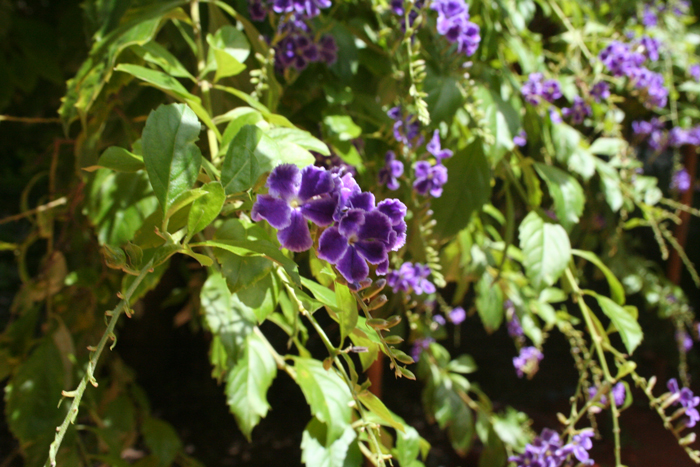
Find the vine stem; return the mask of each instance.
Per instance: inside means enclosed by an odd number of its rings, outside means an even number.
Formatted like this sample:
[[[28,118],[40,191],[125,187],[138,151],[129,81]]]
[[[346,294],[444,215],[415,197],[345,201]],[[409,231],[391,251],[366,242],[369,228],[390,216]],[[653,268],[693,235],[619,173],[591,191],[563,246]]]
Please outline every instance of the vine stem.
[[[106,344],[108,339],[112,338],[116,324],[121,314],[129,304],[130,299],[133,294],[148,272],[152,270],[153,260],[150,260],[147,265],[142,268],[139,274],[130,286],[120,302],[111,313],[111,318],[103,335],[99,342],[90,355],[87,367],[86,372],[78,386],[74,391],[62,391],[62,397],[72,397],[73,399],[65,418],[62,424],[57,428],[57,432],[54,440],[51,444],[49,450],[49,455],[46,466],[56,467],[56,456],[65,435],[70,424],[74,423],[79,411],[79,406],[83,395],[89,382],[95,386],[98,386],[94,376],[97,363]]]
[[[566,275],[578,299],[578,303],[587,326],[591,335],[606,381],[608,381],[611,387],[617,381],[612,376],[609,370],[602,344],[602,339],[592,320],[591,311],[586,304],[584,300],[584,295],[579,286],[570,268],[566,268]],[[613,399],[610,405],[612,413],[613,423],[613,431],[615,443],[615,457],[616,467],[622,467],[621,458],[619,415],[619,411]]]
[[[190,6],[196,46],[197,46],[197,55],[198,83],[201,89],[202,99],[205,109],[211,118],[213,115],[212,106],[210,93],[211,85],[208,81],[204,80],[203,72],[206,67],[206,59],[204,49],[204,44],[202,38],[202,34],[200,14],[200,0],[191,0]],[[207,134],[210,151],[210,157],[212,161],[216,158],[219,150],[218,141],[215,134],[212,129],[208,128]]]

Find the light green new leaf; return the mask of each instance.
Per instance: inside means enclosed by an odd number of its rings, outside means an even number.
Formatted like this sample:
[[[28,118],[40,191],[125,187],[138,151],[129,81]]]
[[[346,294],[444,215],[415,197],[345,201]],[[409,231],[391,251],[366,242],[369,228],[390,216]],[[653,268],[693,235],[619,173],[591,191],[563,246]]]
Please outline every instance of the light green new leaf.
[[[250,53],[250,45],[245,35],[234,27],[230,25],[224,25],[212,35],[207,34],[207,41],[210,46],[210,51],[216,63],[216,70],[215,81],[225,77],[237,75],[247,67],[243,64]]]
[[[626,348],[628,353],[631,354],[641,342],[643,338],[643,332],[635,316],[623,307],[619,305],[609,298],[601,295],[595,295],[595,296],[603,312],[608,316],[619,333]]]
[[[362,128],[355,124],[350,116],[342,115],[330,115],[323,118],[323,123],[331,137],[340,141],[349,141],[360,136],[362,132]]]
[[[534,288],[538,290],[554,284],[566,268],[571,258],[571,245],[567,234],[562,226],[546,222],[538,213],[533,211],[528,214],[522,222],[519,228],[520,245],[524,258],[523,264],[527,275],[530,279]]]
[[[248,336],[244,354],[236,363],[233,369],[229,374],[226,387],[227,401],[230,408],[236,419],[238,426],[250,442],[253,428],[266,416],[270,407],[267,401],[267,392],[277,374],[277,367],[275,361],[262,338],[253,332]]]
[[[297,376],[297,383],[300,387],[304,395],[313,415],[328,426],[328,435],[332,440],[340,437],[348,426],[350,422],[351,409],[349,404],[353,400],[348,387],[333,369],[325,370],[321,361],[310,358],[294,357]]]
[[[567,124],[561,123],[562,124],[553,125],[551,135],[554,145],[556,153],[555,155],[557,160],[566,164],[571,171],[580,175],[586,180],[590,178],[595,172],[595,158],[582,137],[581,133]]]
[[[96,165],[83,168],[86,172],[92,172],[100,168],[105,168],[120,172],[130,173],[137,172],[145,167],[142,157],[132,153],[123,148],[115,146],[111,146],[104,151],[98,160]]]
[[[175,77],[195,79],[175,56],[170,53],[165,47],[154,41],[151,41],[145,44],[132,46],[131,49],[138,55],[146,61],[154,64],[162,68],[164,72]]]
[[[237,298],[231,294],[227,286],[226,280],[219,272],[211,272],[202,288],[200,298],[206,325],[212,334],[220,340],[226,352],[228,365],[232,365],[242,356],[245,349],[247,336],[253,332],[255,317],[248,307],[242,306]]]
[[[353,443],[357,436],[355,431],[351,426],[347,426],[338,437],[329,437],[327,425],[323,423],[314,417],[309,423],[303,433],[301,445],[302,451],[302,462],[308,467],[350,467],[360,465],[362,458],[359,449]]]
[[[480,209],[491,197],[491,176],[489,164],[485,156],[482,142],[478,139],[465,148],[459,151],[445,163],[448,173],[448,180],[444,187],[443,196],[431,200],[431,204],[437,224],[435,228],[436,233],[443,238],[449,237],[456,234],[469,223],[472,213]]]
[[[348,336],[357,325],[358,315],[357,302],[347,286],[336,282],[335,287],[335,292],[341,335],[341,343]]]
[[[582,187],[571,175],[555,167],[540,163],[535,163],[535,167],[537,171],[547,184],[550,194],[554,201],[555,212],[562,225],[569,231],[579,221],[579,217],[583,212],[585,197]]]
[[[205,228],[217,218],[223,206],[226,196],[223,188],[220,182],[216,181],[204,185],[200,188],[205,192],[202,196],[195,200],[189,212],[188,221],[188,239]]]
[[[595,140],[590,146],[589,151],[593,154],[599,155],[614,156],[621,152],[628,144],[624,139],[618,138],[607,138],[603,137]]]
[[[232,194],[244,192],[253,187],[258,179],[264,172],[269,171],[273,168],[272,161],[279,158],[279,149],[276,143],[259,128],[253,125],[245,125],[238,132],[229,146],[221,171],[221,178],[226,194]]]
[[[183,192],[178,196],[174,199],[170,207],[165,214],[164,219],[169,219],[176,213],[185,207],[190,206],[193,202],[207,194],[207,192],[201,188],[193,188],[193,189]]]
[[[150,181],[156,196],[164,212],[168,212],[178,196],[192,188],[198,176],[201,164],[201,153],[198,147],[194,144],[199,138],[201,126],[194,112],[186,104],[172,104],[160,106],[150,113],[143,131],[142,142],[143,158]]]
[[[378,397],[369,391],[366,390],[358,394],[358,397],[364,406],[387,424],[400,432],[405,432],[405,425],[399,419],[394,417],[392,413]]]
[[[488,274],[484,274],[478,282],[476,286],[477,297],[476,300],[476,308],[487,332],[493,332],[499,328],[504,318],[503,293],[498,284],[493,282],[493,278]]]
[[[606,200],[611,209],[616,213],[622,206],[624,201],[621,187],[621,183],[618,171],[607,163],[597,158],[595,160],[597,170],[600,176],[600,183],[601,189],[605,195]]]
[[[588,251],[573,249],[572,254],[583,258],[597,266],[602,271],[606,278],[610,287],[610,290],[612,298],[618,305],[625,305],[625,296],[624,289],[621,283],[608,267],[604,264],[596,254]]]
[[[328,146],[323,142],[312,135],[308,132],[295,128],[274,128],[268,132],[268,136],[277,142],[286,142],[293,143],[307,150],[314,151],[326,156],[331,155]]]

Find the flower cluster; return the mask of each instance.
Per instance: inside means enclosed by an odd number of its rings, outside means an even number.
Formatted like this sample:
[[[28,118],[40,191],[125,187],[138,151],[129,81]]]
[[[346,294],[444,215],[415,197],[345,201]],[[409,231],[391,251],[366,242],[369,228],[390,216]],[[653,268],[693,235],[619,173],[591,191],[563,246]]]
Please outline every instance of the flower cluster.
[[[576,96],[573,103],[572,107],[568,108],[562,108],[562,114],[566,117],[570,117],[572,124],[580,124],[584,121],[585,117],[590,116],[592,112],[590,107],[580,96]]]
[[[652,38],[644,37],[636,44],[627,44],[617,41],[612,42],[600,52],[599,59],[615,77],[628,77],[633,86],[642,93],[645,98],[644,104],[649,108],[666,106],[669,91],[664,87],[664,79],[662,75],[651,71],[642,65],[648,57],[653,60],[658,59],[659,42]]]
[[[592,96],[596,102],[600,102],[609,98],[611,94],[610,92],[610,88],[608,83],[604,81],[599,81],[593,85],[590,91],[591,98]]]
[[[411,11],[409,11],[408,16],[408,21],[409,27],[412,27],[419,15],[421,10],[425,5],[425,0],[416,0],[413,4]],[[402,17],[406,16],[405,15],[405,0],[391,0],[390,3],[391,8],[394,13]],[[404,33],[406,29],[406,25],[405,21],[401,21],[401,29]]]
[[[282,72],[286,69],[291,67],[302,71],[309,63],[320,62],[331,64],[337,60],[337,46],[333,37],[329,33],[316,38],[307,21],[320,14],[320,10],[331,7],[331,0],[268,0],[264,4],[262,0],[252,0],[249,6],[250,17],[255,21],[264,21],[270,9],[279,15],[291,15],[287,18],[282,19],[278,25],[277,34],[281,38],[275,45],[275,66],[278,72]]]
[[[543,73],[531,73],[526,81],[521,88],[521,93],[526,101],[527,102],[533,105],[539,104],[542,100],[551,103],[563,96],[560,85],[556,80],[552,79],[544,81]]]
[[[351,174],[335,170],[331,171],[313,166],[306,167],[302,170],[291,164],[283,164],[274,168],[267,181],[268,194],[258,196],[251,213],[252,220],[259,221],[265,218],[272,227],[279,229],[278,238],[283,247],[295,252],[307,251],[313,244],[307,220],[320,227],[328,227],[319,238],[318,257],[334,264],[351,286],[357,287],[369,274],[368,262],[377,266],[377,274],[387,273],[388,265],[388,252],[400,249],[405,242],[406,234],[406,205],[395,199],[386,199],[376,205],[373,193],[362,192]]]
[[[685,145],[700,145],[700,125],[689,129],[684,129],[676,126],[666,133],[663,124],[658,118],[653,118],[649,121],[634,121],[632,124],[632,129],[635,136],[642,140],[646,140],[649,145],[653,150],[658,152],[663,150],[670,146],[676,148]]]
[[[404,164],[400,161],[396,160],[396,154],[392,151],[387,151],[385,158],[385,166],[380,170],[378,175],[380,184],[386,185],[388,189],[394,191],[399,188],[398,178],[404,173]]]
[[[527,143],[527,134],[525,130],[521,130],[514,138],[513,136],[513,142],[516,146],[520,147],[524,147]]]
[[[685,15],[689,12],[690,4],[689,0],[678,0],[674,1],[669,1],[668,5],[661,1],[645,4],[643,12],[641,22],[645,27],[655,27],[658,23],[658,16],[670,7],[674,15],[681,17]]]
[[[416,116],[412,114],[405,114],[400,106],[397,106],[390,109],[386,114],[394,121],[393,128],[393,134],[396,141],[403,144],[409,148],[417,147],[423,144],[424,140],[421,130],[421,126]]]
[[[457,307],[449,311],[447,318],[455,325],[459,325],[466,320],[466,311],[461,307]],[[434,315],[432,320],[442,326],[444,326],[447,322],[444,316],[440,315]]]
[[[685,414],[690,419],[686,422],[686,426],[690,428],[694,427],[699,420],[700,422],[700,414],[696,408],[700,403],[700,397],[694,395],[694,393],[688,388],[679,389],[677,380],[675,378],[667,381],[667,386],[670,392],[669,401],[674,405],[680,403],[685,410]]]
[[[678,191],[682,193],[687,191],[691,186],[691,178],[689,173],[684,167],[674,172],[671,183],[671,188]],[[691,348],[692,346],[692,340],[691,342]]]
[[[399,269],[389,271],[386,278],[388,286],[392,287],[394,292],[402,291],[405,293],[415,292],[417,295],[434,293],[436,289],[434,284],[427,279],[431,273],[430,268],[426,265],[415,263],[406,262],[401,265]]]
[[[570,443],[563,445],[562,441],[557,432],[546,427],[532,442],[526,446],[524,452],[516,456],[512,456],[507,460],[516,464],[517,467],[561,467],[571,454],[580,462],[586,465],[592,465],[593,461],[591,460],[588,452],[592,447],[592,443],[593,431],[589,429],[583,431],[573,436]]]
[[[428,349],[430,343],[435,342],[435,339],[431,337],[426,337],[424,338],[420,338],[415,340],[410,353],[414,361],[418,361],[420,357],[421,352]]]
[[[479,26],[469,21],[468,5],[462,0],[434,0],[430,8],[438,12],[437,27],[438,33],[446,37],[448,41],[457,45],[457,51],[471,57],[477,49],[481,39]]]
[[[535,347],[530,346],[521,348],[518,356],[513,358],[513,364],[516,370],[518,377],[521,378],[527,374],[530,378],[539,370],[539,362],[543,359],[543,355],[541,351]]]
[[[620,407],[624,404],[626,397],[626,391],[625,387],[623,383],[619,382],[613,386],[610,392],[616,407]],[[599,388],[595,387],[590,387],[588,390],[588,395],[591,400],[595,398],[599,392]],[[601,395],[598,400],[599,404],[603,406],[607,406],[609,402],[607,395]]]

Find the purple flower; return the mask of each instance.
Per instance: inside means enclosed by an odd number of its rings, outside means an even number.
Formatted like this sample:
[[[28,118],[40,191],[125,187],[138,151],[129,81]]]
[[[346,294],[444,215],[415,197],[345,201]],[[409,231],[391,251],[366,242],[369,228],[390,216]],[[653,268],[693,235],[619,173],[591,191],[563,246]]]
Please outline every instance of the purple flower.
[[[439,164],[445,159],[449,158],[453,156],[453,152],[449,149],[442,149],[439,134],[439,130],[435,130],[432,137],[430,141],[426,146],[426,148],[430,154],[432,154],[436,159]]]
[[[431,337],[427,337],[423,338],[415,339],[413,346],[411,350],[411,356],[414,361],[418,361],[421,353],[423,350],[427,350],[430,344],[436,341]]]
[[[579,461],[589,466],[593,463],[590,458],[588,451],[592,448],[592,443],[591,439],[594,435],[593,430],[584,430],[578,434],[574,435],[571,442],[563,447],[558,452],[559,455],[565,457],[572,453]]]
[[[551,122],[555,124],[561,123],[562,121],[561,115],[558,112],[557,108],[553,106],[550,106],[548,110]]]
[[[524,452],[516,456],[511,456],[508,460],[515,463],[517,467],[560,467],[569,453],[561,453],[562,445],[561,440],[557,432],[546,427],[532,442],[526,446]]]
[[[608,83],[603,81],[600,81],[594,84],[590,91],[590,95],[594,98],[596,102],[600,102],[609,98],[611,94]]]
[[[646,36],[641,37],[637,43],[643,50],[644,55],[652,61],[657,61],[659,58],[659,51],[661,44],[659,40]]]
[[[511,338],[517,338],[524,335],[524,332],[519,319],[517,315],[514,312],[511,319],[507,323],[507,329],[508,333]]]
[[[559,84],[556,80],[546,80],[543,85],[543,93],[542,95],[543,99],[550,103],[562,97],[562,93],[561,88]]]
[[[414,190],[418,193],[425,196],[429,192],[431,196],[436,198],[441,196],[443,190],[443,186],[447,181],[448,177],[446,168],[442,164],[438,164],[431,166],[427,161],[418,161],[414,166],[414,170],[415,180],[413,184]]]
[[[462,0],[437,0],[432,3],[431,8],[438,12],[437,27],[438,34],[445,36],[449,42],[457,44],[457,51],[470,57],[476,50],[480,42],[480,30],[477,25],[469,21],[468,5]]]
[[[522,378],[526,374],[530,377],[538,371],[538,363],[543,359],[543,355],[541,351],[534,347],[530,346],[531,347],[522,347],[518,356],[513,358],[513,364],[516,370],[518,377]]]
[[[693,341],[687,332],[683,331],[676,331],[675,336],[677,343],[682,347],[685,352],[687,352],[691,350],[693,346]]]
[[[404,166],[402,162],[396,160],[395,152],[391,151],[387,151],[385,158],[385,166],[379,172],[379,183],[387,186],[390,190],[394,191],[399,188],[399,183],[397,179],[399,177],[403,174]]]
[[[611,390],[612,396],[616,406],[620,407],[624,404],[626,397],[626,390],[624,385],[622,382],[618,382]]]
[[[420,132],[421,127],[415,115],[407,114],[404,118],[401,107],[397,107],[391,108],[387,113],[388,116],[394,120],[393,131],[394,137],[397,142],[405,144],[410,148],[416,146],[420,146],[423,142],[423,137]]]
[[[513,138],[513,142],[516,146],[523,147],[527,144],[527,133],[524,131],[526,130],[522,130]]]
[[[591,116],[591,108],[580,96],[575,96],[573,106],[569,108],[562,108],[562,114],[566,117],[570,117],[573,124],[579,124],[583,122],[586,116]]]
[[[678,191],[682,193],[690,189],[691,183],[691,179],[690,175],[685,168],[682,168],[676,171],[675,171],[672,177],[671,188]]]
[[[686,422],[686,426],[691,428],[695,426],[698,421],[700,421],[700,414],[696,408],[700,403],[700,397],[695,396],[689,388],[683,388],[679,390],[678,381],[674,378],[667,381],[667,386],[671,394],[668,399],[672,401],[674,405],[680,403],[685,409],[685,413],[690,419]]]
[[[336,199],[332,195],[335,187],[333,179],[327,170],[309,165],[302,170],[291,164],[283,164],[274,168],[267,181],[267,186],[270,194],[258,196],[252,210],[251,217],[254,221],[267,220],[272,227],[278,229],[278,239],[283,246],[291,251],[298,252],[308,250],[313,244],[308,227],[307,219],[320,226],[326,226],[331,224],[333,220],[332,215],[336,208]]]
[[[378,210],[349,209],[337,224],[325,230],[319,239],[318,257],[336,265],[337,269],[350,284],[358,283],[367,277],[369,273],[367,262],[377,265],[387,261],[392,229],[391,221],[386,215]]]
[[[689,72],[690,76],[697,82],[700,81],[700,64],[694,64],[689,68]]]
[[[645,7],[642,19],[642,24],[646,27],[652,27],[656,26],[658,21],[656,12],[655,12],[647,5]]]
[[[316,36],[310,28],[308,24],[293,14],[291,20],[279,22],[278,31],[283,37],[275,46],[275,66],[278,72],[282,72],[286,69],[291,67],[300,70],[305,69],[309,63],[320,62],[331,64],[335,62],[337,53],[337,47],[333,36],[327,34],[322,36],[318,41]]]
[[[263,4],[261,0],[252,0],[249,5],[249,11],[252,21],[262,21],[266,18],[268,11],[267,7]]]
[[[551,80],[543,81],[543,77],[542,73],[531,73],[528,77],[528,81],[524,83],[521,89],[521,93],[526,102],[536,106],[542,99],[550,103],[551,103],[563,96],[562,95],[560,84],[555,80]]]
[[[640,53],[630,51],[629,46],[617,41],[613,41],[604,49],[600,52],[599,57],[601,61],[611,72],[615,76],[630,76],[631,73],[639,68],[645,60],[645,56]]]
[[[432,320],[442,326],[444,326],[446,323],[445,317],[441,315],[434,315]]]
[[[456,325],[460,325],[466,318],[466,314],[465,310],[461,307],[457,307],[452,309],[449,313],[449,319],[452,323]]]
[[[417,295],[434,293],[436,290],[434,284],[427,279],[431,272],[430,268],[426,265],[422,265],[418,263],[414,264],[409,262],[405,262],[396,270],[389,271],[387,275],[387,284],[392,288],[394,292],[402,291],[405,293],[415,292]]]

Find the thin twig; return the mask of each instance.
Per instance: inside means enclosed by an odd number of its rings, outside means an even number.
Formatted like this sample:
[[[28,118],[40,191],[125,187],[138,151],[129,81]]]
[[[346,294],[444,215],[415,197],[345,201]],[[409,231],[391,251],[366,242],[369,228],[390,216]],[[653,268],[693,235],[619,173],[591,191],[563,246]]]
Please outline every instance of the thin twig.
[[[23,123],[33,124],[38,123],[61,123],[60,118],[54,118],[22,117],[18,117],[6,115],[0,115],[0,122],[3,121]]]
[[[19,220],[24,218],[30,215],[46,211],[65,204],[67,203],[67,197],[62,197],[48,203],[15,215],[10,216],[0,219],[0,224],[4,224],[10,222]]]

